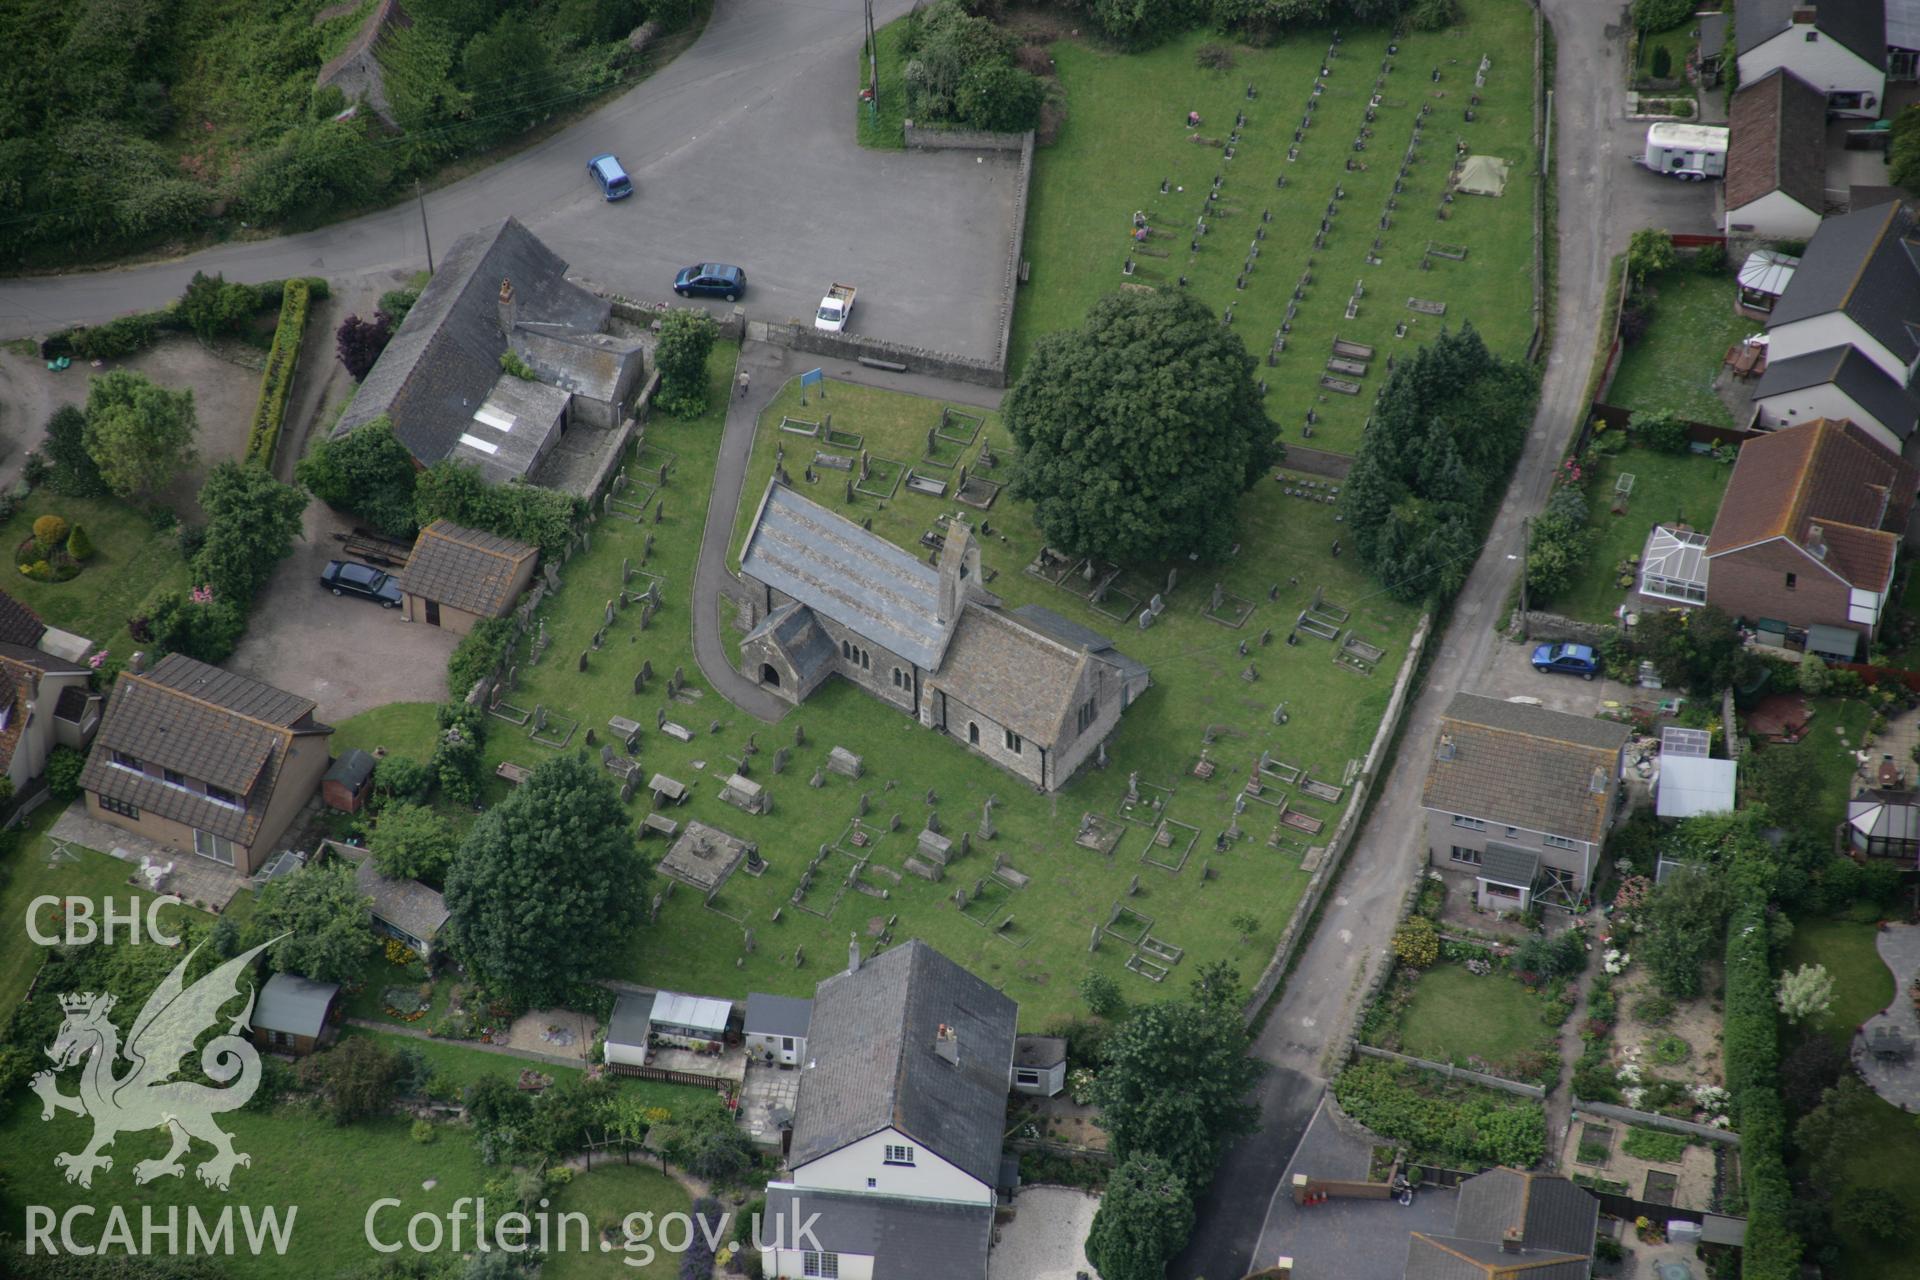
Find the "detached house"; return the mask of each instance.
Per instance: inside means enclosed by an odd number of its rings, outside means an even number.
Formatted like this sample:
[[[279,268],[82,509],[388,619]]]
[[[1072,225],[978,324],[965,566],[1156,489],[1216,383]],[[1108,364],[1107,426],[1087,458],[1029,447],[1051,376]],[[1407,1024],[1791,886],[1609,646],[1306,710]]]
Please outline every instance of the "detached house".
[[[1837,115],[1873,119],[1878,117],[1885,90],[1888,53],[1886,15],[1883,0],[1829,0],[1816,4],[1793,0],[1739,0],[1733,13],[1738,82],[1749,86],[1776,69],[1786,68],[1824,94],[1826,109]]]
[[[262,866],[287,827],[317,790],[329,764],[330,726],[314,719],[315,702],[174,653],[145,673],[130,667],[117,679],[81,780],[88,815],[171,848],[188,851],[250,876]]]
[[[1430,862],[1474,876],[1477,901],[1485,908],[1522,912],[1534,902],[1572,908],[1590,886],[1615,809],[1621,780],[1621,755],[1630,731],[1626,725],[1461,692],[1454,697],[1443,718],[1424,790]]]
[[[1108,638],[1038,605],[1007,609],[982,586],[980,555],[967,524],[950,522],[935,566],[924,563],[905,550],[775,481],[769,482],[742,552],[741,577],[750,594],[743,612],[750,631],[741,644],[741,673],[796,705],[836,674],[936,732],[944,733],[1043,791],[1055,790],[1096,757],[1126,708],[1151,684],[1148,668],[1119,652]]]
[[[1853,424],[1823,419],[1786,431],[1759,436],[1743,444],[1708,543],[1707,602],[1738,618],[1784,622],[1789,629],[1839,628],[1872,637],[1886,609],[1897,556],[1920,483],[1920,472]]]
[[[1768,239],[1807,238],[1816,233],[1825,209],[1826,158],[1826,96],[1786,67],[1778,67],[1755,82],[1745,83],[1733,96],[1729,115],[1730,139],[1726,162],[1724,229],[1730,233],[1746,233]]]
[[[1756,427],[1788,427],[1819,417],[1848,417],[1890,451],[1900,453],[1912,438],[1920,403],[1910,390],[1920,359],[1920,246],[1911,212],[1896,201],[1823,220],[1768,320],[1768,369],[1754,388]]]
[[[1002,1140],[1015,1047],[1016,1002],[916,939],[861,963],[855,942],[848,970],[820,982],[813,1001],[785,1180],[767,1185],[768,1219],[785,1223],[785,1237],[764,1241],[764,1274],[784,1280],[885,1280],[910,1274],[920,1280],[984,1280],[1002,1162]],[[794,1239],[794,1225],[818,1214],[809,1239]]]

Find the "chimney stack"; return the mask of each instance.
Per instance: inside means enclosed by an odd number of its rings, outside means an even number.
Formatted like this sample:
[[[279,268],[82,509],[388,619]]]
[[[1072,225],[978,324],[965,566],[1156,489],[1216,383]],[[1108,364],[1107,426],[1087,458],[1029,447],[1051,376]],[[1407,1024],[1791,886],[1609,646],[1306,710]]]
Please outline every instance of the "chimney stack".
[[[130,655],[125,668],[127,672],[137,675],[145,673],[146,657],[144,651],[136,651]]]
[[[1793,26],[1810,26],[1815,24],[1817,20],[1817,7],[1812,5],[1802,5],[1794,8],[1791,13],[1790,21]]]
[[[499,286],[498,299],[499,320],[502,333],[510,339],[515,320],[515,290],[510,279],[503,276]]]
[[[862,959],[857,933],[850,932],[849,955],[847,974],[857,973],[861,967]]]
[[[1294,1262],[1292,1256],[1282,1256],[1277,1259],[1275,1266],[1269,1274],[1276,1280],[1291,1280]]]
[[[1823,527],[1817,523],[1809,525],[1806,537],[1806,550],[1817,559],[1824,561],[1827,554],[1827,545],[1825,540]]]
[[[1521,1228],[1511,1226],[1504,1229],[1501,1242],[1502,1251],[1506,1253],[1517,1253],[1521,1251],[1523,1244],[1523,1233]]]
[[[938,1027],[933,1048],[936,1055],[951,1065],[957,1067],[959,1062],[959,1050],[956,1030],[949,1024],[942,1023]]]

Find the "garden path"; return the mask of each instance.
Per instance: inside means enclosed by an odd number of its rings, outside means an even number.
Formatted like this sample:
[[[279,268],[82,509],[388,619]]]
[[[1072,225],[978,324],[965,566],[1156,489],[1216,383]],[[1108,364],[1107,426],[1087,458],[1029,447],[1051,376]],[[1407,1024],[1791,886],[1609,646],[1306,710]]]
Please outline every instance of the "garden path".
[[[1585,1046],[1579,1033],[1586,1020],[1596,971],[1594,962],[1599,957],[1593,955],[1577,981],[1572,1012],[1560,1032],[1561,1070],[1555,1086],[1550,1090],[1546,1104],[1546,1128],[1548,1149],[1544,1163],[1547,1168],[1557,1168],[1571,1131],[1572,1080],[1575,1066]]]
[[[582,1065],[581,1056],[553,1054],[501,1044],[473,1041],[459,1041],[460,1047],[476,1051],[499,1054],[578,1070]],[[342,1020],[345,1025],[375,1032],[425,1040],[434,1038],[420,1027],[366,1018],[349,1017]]]
[[[1907,1112],[1920,1111],[1920,1013],[1906,993],[1916,974],[1920,974],[1920,926],[1888,923],[1876,935],[1876,949],[1895,977],[1895,996],[1890,1005],[1856,1030],[1849,1049],[1853,1061],[1866,1081],[1887,1101]],[[1871,1036],[1892,1032],[1904,1038],[1908,1053],[1901,1059],[1880,1059],[1869,1048]]]

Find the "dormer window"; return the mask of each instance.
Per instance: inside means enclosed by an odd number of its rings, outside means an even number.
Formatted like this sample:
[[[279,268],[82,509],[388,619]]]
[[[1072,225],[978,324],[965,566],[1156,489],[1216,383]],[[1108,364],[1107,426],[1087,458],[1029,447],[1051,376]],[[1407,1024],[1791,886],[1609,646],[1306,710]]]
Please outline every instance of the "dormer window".
[[[243,808],[241,798],[234,793],[218,786],[208,784],[205,789],[206,794],[209,799],[221,804],[236,808]]]
[[[120,767],[138,772],[143,770],[139,759],[128,753],[118,750],[113,750],[111,754],[111,762]]]

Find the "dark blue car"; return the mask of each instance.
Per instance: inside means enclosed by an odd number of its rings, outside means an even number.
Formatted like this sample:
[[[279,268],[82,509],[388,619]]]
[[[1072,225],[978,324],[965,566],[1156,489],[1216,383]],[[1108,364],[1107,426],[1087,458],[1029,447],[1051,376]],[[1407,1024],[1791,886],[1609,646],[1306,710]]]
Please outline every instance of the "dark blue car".
[[[1537,671],[1580,675],[1583,679],[1592,680],[1602,667],[1598,656],[1590,646],[1570,643],[1549,643],[1536,646],[1530,661]]]
[[[320,578],[321,583],[336,596],[353,595],[375,601],[385,608],[393,608],[401,603],[402,595],[397,585],[388,574],[370,566],[350,561],[330,560]]]
[[[736,266],[718,263],[705,263],[684,268],[676,276],[674,290],[680,296],[716,296],[733,303],[745,290],[746,278],[744,271]]]

